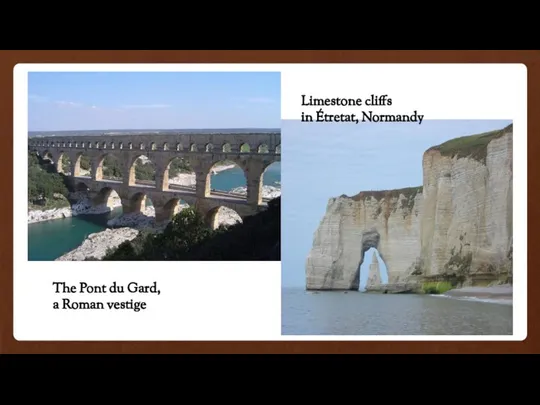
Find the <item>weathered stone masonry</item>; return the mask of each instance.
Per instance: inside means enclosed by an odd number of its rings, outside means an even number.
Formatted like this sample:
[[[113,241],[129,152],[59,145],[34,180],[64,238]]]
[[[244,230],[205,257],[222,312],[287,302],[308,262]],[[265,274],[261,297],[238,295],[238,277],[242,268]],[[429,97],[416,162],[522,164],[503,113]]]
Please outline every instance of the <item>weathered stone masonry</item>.
[[[63,155],[67,155],[71,163],[70,171],[75,183],[85,183],[96,203],[101,203],[107,200],[113,189],[121,197],[123,213],[140,212],[145,196],[151,199],[156,211],[156,223],[170,219],[179,200],[183,200],[195,208],[212,222],[213,215],[221,205],[235,210],[242,218],[265,209],[267,205],[262,198],[263,173],[270,164],[280,161],[281,145],[281,137],[279,133],[256,134],[201,134],[163,135],[150,134],[144,135],[114,135],[63,137],[38,137],[29,139],[29,150],[38,152],[42,157],[49,155],[60,173]],[[213,166],[224,160],[234,161],[244,171],[247,185],[247,198],[223,194],[217,195],[212,194],[210,188],[210,177]],[[168,189],[168,167],[174,158],[181,158],[190,164],[196,175],[196,188]],[[156,168],[156,187],[135,183],[135,162],[141,156],[147,156]],[[102,171],[104,159],[108,154],[116,158],[122,169],[122,182],[103,179]],[[91,177],[80,176],[80,159],[85,154],[91,161]],[[241,152],[242,146],[250,152]]]

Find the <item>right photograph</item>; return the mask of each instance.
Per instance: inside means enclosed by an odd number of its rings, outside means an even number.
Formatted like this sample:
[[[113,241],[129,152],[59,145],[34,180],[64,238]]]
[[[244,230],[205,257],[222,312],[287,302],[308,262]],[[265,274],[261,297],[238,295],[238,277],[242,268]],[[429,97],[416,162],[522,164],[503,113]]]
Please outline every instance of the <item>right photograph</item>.
[[[281,162],[287,193],[282,196],[282,335],[513,335],[513,280],[512,276],[513,226],[513,120],[425,120],[420,123],[387,123],[359,124],[309,123],[285,119],[282,124],[285,151]]]

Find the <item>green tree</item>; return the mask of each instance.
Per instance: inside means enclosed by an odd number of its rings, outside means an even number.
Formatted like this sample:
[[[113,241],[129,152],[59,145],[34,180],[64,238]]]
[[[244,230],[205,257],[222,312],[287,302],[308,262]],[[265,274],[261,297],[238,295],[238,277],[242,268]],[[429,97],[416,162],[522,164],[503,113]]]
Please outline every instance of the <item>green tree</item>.
[[[136,163],[135,170],[135,175],[137,180],[150,180],[155,181],[155,169],[153,165],[154,164],[149,163],[145,164],[139,158]]]
[[[280,260],[280,222],[280,197],[269,202],[268,209],[255,215],[244,218],[243,222],[227,227],[223,226],[215,230],[209,228],[200,214],[192,208],[184,209],[177,214],[161,234],[141,233],[131,241],[126,241],[117,248],[108,252],[103,260],[213,260]]]
[[[91,162],[89,157],[85,155],[82,155],[80,159],[80,168],[84,170],[89,171],[91,170]]]
[[[65,173],[70,173],[71,171],[70,162],[71,164],[69,157],[65,154],[63,154],[62,157],[62,171]]]
[[[66,198],[68,194],[68,190],[64,182],[64,176],[58,173],[51,172],[51,166],[55,167],[47,163],[33,154],[29,154],[28,159],[28,196],[30,202],[37,202],[52,198],[55,193],[63,195]]]
[[[121,178],[122,176],[122,170],[120,165],[117,159],[108,155],[104,158],[103,163],[103,176],[111,178]]]

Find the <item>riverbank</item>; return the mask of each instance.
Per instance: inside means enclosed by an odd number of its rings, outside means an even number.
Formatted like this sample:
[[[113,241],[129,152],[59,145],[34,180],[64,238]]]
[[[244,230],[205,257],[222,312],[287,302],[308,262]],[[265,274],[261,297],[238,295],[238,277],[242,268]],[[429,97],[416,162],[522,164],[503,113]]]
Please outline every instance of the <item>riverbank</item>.
[[[103,230],[92,230],[79,236],[80,244],[70,246],[68,250],[64,250],[62,255],[48,260],[76,261],[85,260],[86,258],[99,260],[103,257],[107,249],[116,247],[124,241],[131,240],[142,230],[160,232],[168,223],[156,226],[155,221],[155,210],[153,206],[148,206],[141,213],[121,214],[114,214],[102,220]],[[33,216],[29,214],[29,218],[39,218],[43,221],[81,215],[106,214],[121,206],[120,198],[111,197],[107,203],[99,207],[92,207],[86,191],[69,194],[69,198],[72,203],[72,208],[66,208],[62,211],[65,216],[57,212],[51,213],[39,212]],[[222,207],[218,210],[217,225],[232,225],[243,220],[236,212],[228,208]],[[263,186],[263,196],[268,199],[280,195],[279,182],[275,181],[272,186],[267,185]],[[174,179],[177,183],[190,184],[194,185],[195,174],[183,173]],[[246,195],[247,191],[244,187],[233,191]],[[224,190],[230,190],[228,184],[217,183]],[[174,211],[177,213],[188,205],[181,205]],[[221,166],[218,170],[229,170],[228,166]],[[236,171],[231,171],[231,175],[236,176]]]
[[[272,186],[266,185],[262,187],[262,197],[265,198],[271,199],[276,198],[281,196],[281,188],[276,186]],[[247,187],[237,187],[230,191],[230,193],[240,194],[247,195]]]
[[[73,261],[96,260],[100,260],[106,255],[108,248],[115,248],[125,241],[129,241],[134,239],[139,234],[139,230],[125,227],[124,228],[110,229],[89,235],[79,247],[59,257],[54,261]]]
[[[71,205],[72,206],[45,210],[28,210],[28,224],[36,223],[82,215],[103,214],[111,211],[116,208],[121,207],[121,199],[117,196],[109,198],[108,203],[98,206],[93,206],[90,200],[85,192],[74,192],[69,195],[68,199]]]
[[[148,206],[144,211],[137,213],[124,214],[113,218],[107,222],[108,229],[90,235],[76,248],[56,259],[59,261],[79,261],[88,259],[95,260],[101,260],[106,253],[108,248],[115,248],[125,241],[129,241],[135,238],[141,231],[152,232],[161,232],[167,226],[168,222],[160,224],[155,224],[155,210],[153,206]],[[224,225],[229,226],[242,221],[240,217],[235,211],[225,207],[220,207],[217,220],[218,225]],[[176,213],[188,207],[188,205],[179,205],[176,211]]]
[[[169,183],[182,186],[193,187],[196,185],[196,175],[193,171],[192,173],[179,173],[174,177],[169,179]],[[224,171],[233,169],[238,166],[231,164],[229,165],[225,165],[217,166],[212,169],[212,174],[215,175],[219,173]]]
[[[69,207],[62,208],[58,208],[47,210],[28,210],[28,224],[30,224],[58,219],[67,218],[72,216],[72,209]]]

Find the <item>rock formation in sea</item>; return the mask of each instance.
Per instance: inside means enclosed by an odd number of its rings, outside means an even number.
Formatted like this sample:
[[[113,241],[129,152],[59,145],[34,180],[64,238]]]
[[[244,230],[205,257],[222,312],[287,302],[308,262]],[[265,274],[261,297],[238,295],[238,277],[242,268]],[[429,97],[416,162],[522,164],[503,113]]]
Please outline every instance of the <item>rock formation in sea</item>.
[[[329,199],[326,211],[314,236],[312,248],[306,260],[306,289],[311,290],[357,290],[359,286],[359,275],[365,252],[372,247],[377,249],[387,268],[389,284],[427,280],[438,280],[451,277],[469,285],[479,282],[492,282],[503,278],[512,280],[512,172],[513,128],[511,124],[502,130],[489,133],[454,139],[429,149],[423,154],[423,186],[381,191],[365,191],[351,197],[344,195]]]
[[[369,267],[368,279],[367,280],[366,284],[366,288],[370,288],[379,286],[381,283],[381,279],[379,265],[377,257],[375,252],[373,252],[372,259],[372,261]]]

